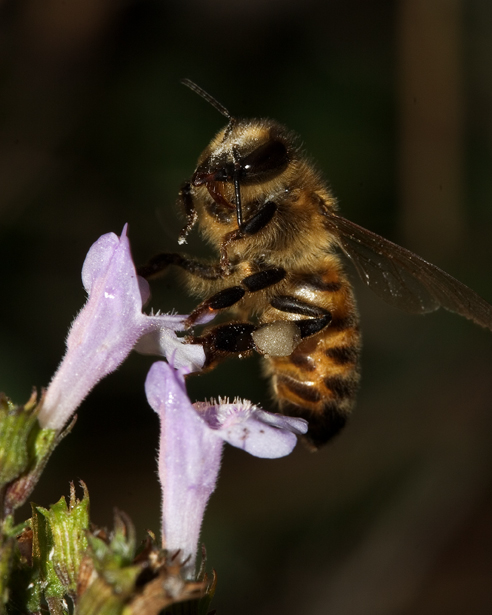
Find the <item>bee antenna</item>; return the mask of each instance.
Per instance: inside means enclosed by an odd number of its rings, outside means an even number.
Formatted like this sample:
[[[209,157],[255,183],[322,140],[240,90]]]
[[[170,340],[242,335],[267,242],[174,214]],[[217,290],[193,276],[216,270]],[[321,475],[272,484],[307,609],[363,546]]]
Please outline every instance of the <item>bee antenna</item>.
[[[223,115],[229,120],[230,124],[234,124],[235,120],[225,106],[224,106],[219,102],[211,95],[191,80],[187,78],[181,79],[181,83],[197,94],[214,107],[217,111]]]
[[[191,80],[187,78],[181,79],[181,83],[197,94],[210,104],[218,111],[227,118],[229,122],[223,134],[223,142],[227,139],[234,127],[236,120],[230,113],[225,106],[220,103],[212,96]],[[235,166],[234,177],[234,183],[238,228],[240,229],[242,225],[242,215],[241,200],[239,180],[239,169],[238,154],[235,148],[233,150],[233,154]]]

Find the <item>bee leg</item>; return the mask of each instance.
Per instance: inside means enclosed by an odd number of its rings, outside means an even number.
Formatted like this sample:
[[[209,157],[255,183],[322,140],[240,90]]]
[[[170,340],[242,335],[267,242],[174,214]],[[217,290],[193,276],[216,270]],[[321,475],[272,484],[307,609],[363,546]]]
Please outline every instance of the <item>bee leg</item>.
[[[274,267],[257,272],[243,279],[240,286],[231,286],[220,291],[201,303],[190,315],[186,321],[185,325],[189,327],[193,325],[199,318],[208,312],[213,312],[222,310],[232,306],[242,299],[246,292],[257,292],[273,285],[281,281],[286,275],[286,271],[282,268],[278,267]]]
[[[324,308],[307,303],[295,297],[286,295],[274,296],[270,303],[275,308],[284,312],[308,316],[309,318],[294,321],[296,325],[299,329],[301,334],[301,338],[305,338],[317,333],[329,325],[332,320],[332,316],[330,312]]]
[[[231,354],[238,353],[245,354],[257,348],[252,335],[258,328],[254,324],[246,322],[238,322],[215,326],[202,336],[190,337],[186,341],[203,345],[206,357],[204,368],[209,369]],[[271,301],[271,305],[281,311],[299,314],[310,318],[294,321],[300,332],[301,339],[314,335],[330,324],[332,317],[331,313],[323,308],[309,304],[291,296],[277,296]],[[234,286],[218,293],[202,304],[213,309],[219,306],[228,307],[238,301],[246,293],[241,286]],[[280,267],[270,270],[262,271],[245,278],[242,283],[254,281],[258,290],[275,283],[274,278],[276,274],[278,278]],[[266,286],[261,286],[260,281],[261,279]],[[282,270],[284,277],[286,271]],[[268,278],[270,283],[266,284]],[[197,309],[190,317],[194,315]]]
[[[246,291],[240,286],[231,286],[220,291],[198,305],[185,322],[185,327],[189,328],[205,314],[225,309],[235,304],[245,295]]]
[[[210,368],[231,353],[247,353],[257,348],[251,335],[259,328],[251,323],[238,322],[220,325],[211,329],[201,336],[187,338],[189,342],[203,344],[206,356],[205,368]],[[278,283],[285,278],[286,272],[283,268],[277,267],[263,270],[246,277],[241,281],[241,285],[229,287],[217,293],[199,305],[189,317],[186,322],[186,326],[190,326],[204,314],[208,311],[216,311],[230,307],[236,303],[248,292],[257,292]],[[290,296],[277,296],[271,301],[272,306],[282,311],[299,314],[311,317],[304,320],[294,322],[300,331],[301,339],[313,335],[321,330],[331,322],[331,314],[326,310],[320,307],[311,305]]]
[[[227,251],[229,245],[233,242],[244,237],[239,229],[238,229],[226,234],[223,241],[220,244],[219,250],[220,254],[220,265],[221,269],[225,275],[229,275],[230,271],[230,265],[228,256]]]
[[[181,245],[186,243],[186,237],[192,229],[196,223],[198,218],[198,215],[194,205],[193,198],[191,192],[191,185],[188,180],[182,187],[179,193],[178,202],[184,210],[186,217],[186,225],[181,231],[178,238],[178,244]]]
[[[146,279],[153,279],[161,276],[170,264],[180,267],[189,273],[203,279],[216,280],[223,276],[219,266],[203,263],[199,261],[182,255],[178,253],[160,253],[153,257],[144,265],[137,267],[137,274]]]
[[[252,336],[252,334],[257,328],[254,324],[246,322],[237,322],[235,323],[228,323],[214,327],[201,336],[191,336],[185,340],[189,343],[202,344],[204,349],[206,358],[204,366],[204,369],[209,369],[232,354],[249,354],[255,348]]]
[[[240,226],[240,229],[244,236],[250,236],[256,234],[266,226],[272,219],[277,210],[277,206],[273,201],[268,201],[263,205],[259,211]]]
[[[241,224],[239,228],[225,235],[224,239],[220,246],[220,259],[221,265],[224,270],[228,269],[229,263],[227,253],[228,246],[234,241],[256,234],[266,226],[272,219],[277,209],[277,205],[273,201],[268,201],[254,215],[245,222]]]

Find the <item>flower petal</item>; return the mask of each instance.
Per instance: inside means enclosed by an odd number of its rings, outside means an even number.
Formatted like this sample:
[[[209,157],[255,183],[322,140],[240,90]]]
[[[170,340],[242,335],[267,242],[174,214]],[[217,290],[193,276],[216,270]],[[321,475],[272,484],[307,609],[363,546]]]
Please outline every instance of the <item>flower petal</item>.
[[[290,454],[297,443],[296,434],[306,433],[308,426],[304,419],[288,417],[267,412],[247,402],[236,401],[232,403],[220,403],[215,405],[203,403],[194,404],[196,409],[211,428],[221,437],[235,447],[240,448],[255,456],[265,458],[277,458]]]
[[[160,319],[155,321],[155,329],[144,334],[138,341],[134,349],[141,354],[163,356],[167,357],[176,369],[183,369],[188,373],[192,371],[198,371],[203,367],[205,360],[205,353],[202,344],[191,344],[183,343],[183,338],[179,338],[174,331],[182,330],[185,316],[155,316],[157,317],[148,316],[150,320],[146,323],[146,327],[150,328],[152,319]],[[163,326],[167,319],[176,319],[172,325],[168,328]]]
[[[182,550],[182,561],[190,558],[185,567],[189,577],[194,575],[196,553],[201,525],[206,505],[211,494],[215,488],[219,470],[223,442],[214,431],[209,429],[206,424],[198,415],[187,397],[183,373],[162,362],[155,362],[148,373],[145,385],[148,402],[160,417],[161,429],[159,456],[159,476],[163,492],[162,519],[163,546],[170,551]]]
[[[235,447],[240,448],[257,457],[264,458],[276,458],[285,456],[291,453],[297,443],[297,439],[296,435],[289,431],[280,430],[267,425],[254,417],[250,417],[248,420],[241,424],[234,425],[218,432],[224,440]]]
[[[111,233],[102,236],[90,249],[85,260],[82,272],[83,283],[89,295],[86,303],[73,323],[67,339],[67,351],[57,371],[48,388],[42,408],[39,414],[39,421],[42,427],[60,430],[95,384],[118,367],[143,335],[152,334],[159,338],[159,354],[172,354],[177,364],[191,370],[201,367],[204,359],[203,350],[198,345],[193,348],[183,344],[173,331],[184,328],[185,316],[148,316],[142,313],[142,302],[147,300],[149,293],[148,284],[136,274],[125,226],[120,238]]]

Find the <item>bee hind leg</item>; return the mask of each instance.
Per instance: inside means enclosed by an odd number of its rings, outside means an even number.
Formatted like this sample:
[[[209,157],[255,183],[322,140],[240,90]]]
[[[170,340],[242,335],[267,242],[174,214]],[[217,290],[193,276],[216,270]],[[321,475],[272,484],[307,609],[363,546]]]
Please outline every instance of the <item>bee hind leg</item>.
[[[307,303],[295,297],[287,295],[278,295],[273,298],[270,303],[272,307],[276,308],[277,310],[289,313],[297,314],[309,317],[305,319],[295,321],[296,326],[300,329],[301,338],[305,338],[317,333],[330,324],[332,320],[332,316],[329,311],[321,307]]]
[[[204,349],[206,358],[204,366],[204,369],[210,369],[231,355],[249,355],[254,350],[255,346],[253,341],[252,334],[257,328],[254,324],[247,322],[236,322],[215,326],[200,336],[190,336],[185,340],[189,343],[202,344]]]

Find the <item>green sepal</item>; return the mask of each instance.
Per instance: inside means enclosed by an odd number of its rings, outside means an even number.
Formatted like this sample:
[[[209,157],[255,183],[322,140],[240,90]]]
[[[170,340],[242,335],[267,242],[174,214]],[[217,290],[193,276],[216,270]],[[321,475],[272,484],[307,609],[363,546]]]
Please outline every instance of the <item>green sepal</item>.
[[[158,615],[166,613],[206,615],[215,587],[215,577],[209,584],[205,574],[199,581],[187,581],[181,575],[182,568],[180,563],[168,558],[167,552],[156,545],[154,535],[149,532],[149,536],[137,553],[133,526],[127,516],[117,511],[115,521],[115,529],[110,538],[104,533],[89,535],[88,558],[93,568],[88,567],[85,576],[91,579],[86,588],[81,590],[77,604],[76,615]]]
[[[38,411],[43,401],[43,396],[38,404],[36,393],[34,391],[28,402],[23,406],[16,406],[4,395],[0,393],[0,518],[9,514],[26,502],[37,482],[52,452],[59,442],[71,431],[74,421],[63,432],[59,433],[52,429],[42,429],[37,420]]]
[[[106,570],[115,570],[130,565],[135,556],[136,550],[136,538],[134,526],[126,514],[120,511],[115,511],[115,527],[109,542],[92,534],[88,537],[96,568],[101,571]]]
[[[175,602],[161,611],[160,615],[209,615],[209,608],[215,592],[217,584],[217,576],[214,570],[211,581],[209,581],[206,574],[205,574],[200,583],[204,585],[204,589],[201,593],[201,596],[195,599],[180,601]]]
[[[31,432],[36,423],[35,397],[31,397],[28,403],[23,406],[17,406],[1,392],[0,395],[0,490],[20,476],[28,468],[30,461],[30,454],[29,447]]]
[[[103,533],[102,537],[89,533],[87,537],[89,546],[88,553],[93,569],[97,576],[80,596],[77,605],[77,615],[121,615],[125,606],[131,599],[135,591],[137,577],[142,573],[143,563],[133,563],[136,551],[135,531],[133,525],[127,516],[121,512],[115,512],[115,528],[109,541]]]
[[[16,525],[13,524],[14,520],[13,515],[8,515],[3,521],[0,525],[0,536],[15,537],[19,535],[31,524],[29,519]]]
[[[48,510],[42,507],[32,505],[33,553],[33,564],[38,569],[43,586],[46,599],[50,598],[61,599],[67,594],[71,596],[76,596],[78,577],[82,558],[88,548],[87,535],[89,524],[89,496],[85,484],[81,483],[84,494],[82,501],[76,498],[74,485],[71,484],[70,500],[68,504],[64,496]]]
[[[102,578],[100,577],[93,581],[89,587],[80,598],[77,604],[76,615],[121,615],[123,611],[125,602],[123,597],[116,594],[113,587]]]
[[[207,586],[204,596],[198,600],[198,615],[206,615],[209,613],[209,609],[210,605],[215,593],[217,584],[217,575],[215,570],[213,570],[212,580]]]

